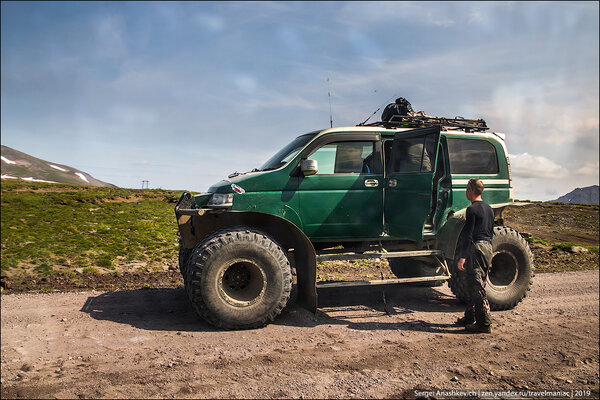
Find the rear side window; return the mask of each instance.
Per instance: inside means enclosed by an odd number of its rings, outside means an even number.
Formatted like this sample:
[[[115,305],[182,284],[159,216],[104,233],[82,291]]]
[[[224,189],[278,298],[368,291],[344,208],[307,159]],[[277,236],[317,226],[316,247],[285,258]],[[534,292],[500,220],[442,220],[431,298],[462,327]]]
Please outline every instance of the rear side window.
[[[447,138],[450,164],[450,169],[452,174],[498,174],[498,165],[496,151],[492,143],[482,140],[451,138]]]

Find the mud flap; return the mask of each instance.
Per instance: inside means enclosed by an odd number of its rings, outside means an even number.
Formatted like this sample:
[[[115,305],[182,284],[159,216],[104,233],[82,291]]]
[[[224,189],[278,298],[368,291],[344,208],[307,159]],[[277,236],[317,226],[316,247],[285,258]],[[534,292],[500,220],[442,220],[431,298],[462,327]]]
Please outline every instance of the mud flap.
[[[296,259],[296,263],[298,294],[296,302],[298,305],[313,313],[316,313],[318,306],[318,301],[316,283],[316,258],[314,250],[309,241],[311,251],[302,251],[305,257],[300,260]]]

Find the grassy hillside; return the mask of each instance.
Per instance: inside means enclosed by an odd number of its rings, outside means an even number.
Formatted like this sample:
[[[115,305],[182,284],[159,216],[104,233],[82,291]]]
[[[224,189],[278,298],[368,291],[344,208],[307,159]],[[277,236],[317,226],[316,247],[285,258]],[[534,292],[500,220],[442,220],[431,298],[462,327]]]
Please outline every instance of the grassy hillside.
[[[177,286],[181,284],[181,278],[177,270],[177,228],[173,207],[183,191],[128,189],[2,180],[1,189],[1,257],[2,287],[11,291],[95,289],[109,290],[129,288]],[[533,251],[536,271],[544,272],[598,268],[598,205],[587,205],[552,203],[535,203],[527,206],[507,209],[504,214],[505,224],[519,230],[528,240]],[[357,260],[349,262],[319,262],[317,269],[318,281],[391,278],[392,274],[386,261]],[[574,245],[584,246],[589,251],[582,253],[573,253],[570,248]]]
[[[143,270],[164,270],[171,264],[176,263],[177,253],[177,228],[172,207],[182,192],[163,190],[141,190],[56,184],[2,180],[1,209],[1,267],[3,275],[37,273],[48,274],[59,271],[98,272],[116,270],[122,271]]]

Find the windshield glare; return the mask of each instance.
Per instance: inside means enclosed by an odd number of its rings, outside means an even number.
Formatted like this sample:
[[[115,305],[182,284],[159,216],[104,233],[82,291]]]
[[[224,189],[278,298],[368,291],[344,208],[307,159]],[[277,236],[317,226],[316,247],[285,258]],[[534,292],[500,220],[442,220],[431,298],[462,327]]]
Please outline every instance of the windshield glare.
[[[316,132],[312,133],[299,136],[290,143],[283,148],[272,157],[263,165],[258,169],[263,170],[269,170],[276,169],[282,166],[288,162],[295,157],[300,150],[318,133]]]

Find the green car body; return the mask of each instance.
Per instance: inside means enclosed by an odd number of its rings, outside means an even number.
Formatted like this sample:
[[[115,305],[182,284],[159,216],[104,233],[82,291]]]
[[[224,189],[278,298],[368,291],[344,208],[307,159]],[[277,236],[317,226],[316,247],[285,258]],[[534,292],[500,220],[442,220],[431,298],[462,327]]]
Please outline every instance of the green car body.
[[[503,135],[489,132],[462,130],[436,125],[422,128],[393,128],[382,126],[356,126],[325,129],[299,136],[258,170],[232,176],[211,186],[207,192],[192,197],[185,193],[177,204],[176,213],[180,230],[182,252],[187,254],[216,232],[230,227],[245,226],[264,232],[280,246],[296,271],[298,287],[298,303],[312,310],[316,310],[316,257],[326,249],[338,246],[362,252],[374,246],[390,251],[439,248],[447,259],[453,259],[458,238],[464,222],[464,211],[470,204],[465,194],[469,178],[480,178],[485,184],[483,199],[495,209],[500,224],[502,209],[514,202],[509,160]],[[184,256],[183,264],[190,263]]]
[[[501,136],[491,133],[441,132],[436,157],[441,158],[439,164],[444,170],[437,189],[439,194],[437,208],[432,229],[425,229],[425,220],[432,207],[433,181],[434,171],[421,172],[395,173],[386,168],[386,160],[381,150],[387,142],[394,142],[394,135],[414,131],[410,129],[379,129],[359,127],[345,127],[322,130],[314,135],[297,153],[291,160],[275,170],[250,172],[233,177],[211,186],[208,191],[210,195],[202,194],[194,197],[196,209],[205,207],[213,193],[233,193],[233,201],[230,210],[260,212],[281,217],[292,223],[314,242],[333,241],[380,240],[403,239],[419,242],[425,239],[435,237],[443,226],[449,214],[459,212],[470,205],[465,195],[467,181],[471,178],[481,178],[487,186],[482,198],[491,205],[505,205],[513,201],[511,180],[507,153]],[[375,171],[367,173],[344,173],[304,175],[297,173],[299,164],[316,148],[338,141],[355,141],[363,142],[371,140],[375,144],[380,156],[377,162],[382,162]],[[470,173],[452,173],[448,151],[448,139],[485,142],[496,152],[497,173],[492,174]],[[243,189],[243,193],[237,193],[232,187],[232,183]],[[364,183],[369,180],[378,182],[376,186],[368,186]],[[395,186],[389,184],[395,180]]]

